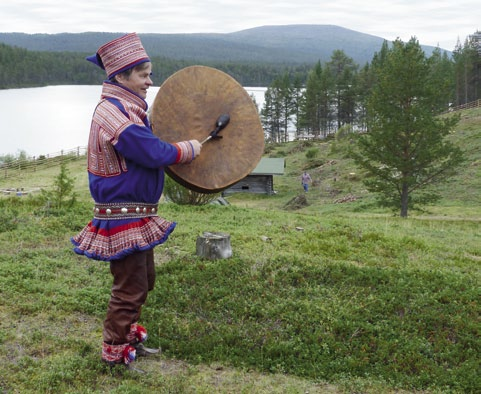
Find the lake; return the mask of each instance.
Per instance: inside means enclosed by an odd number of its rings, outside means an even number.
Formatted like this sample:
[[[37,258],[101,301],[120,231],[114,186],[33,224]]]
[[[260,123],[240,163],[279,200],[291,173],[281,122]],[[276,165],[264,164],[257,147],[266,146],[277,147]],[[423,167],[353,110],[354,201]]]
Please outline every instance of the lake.
[[[72,85],[68,86],[51,86],[36,88],[12,89],[0,90],[0,155],[11,154],[15,156],[24,151],[29,157],[33,156],[48,155],[52,156],[58,153],[87,145],[92,114],[101,94],[101,86],[87,86]],[[260,110],[263,107],[265,88],[256,88],[245,87],[246,91],[254,96]],[[160,87],[151,87],[148,92],[147,103],[151,106]]]

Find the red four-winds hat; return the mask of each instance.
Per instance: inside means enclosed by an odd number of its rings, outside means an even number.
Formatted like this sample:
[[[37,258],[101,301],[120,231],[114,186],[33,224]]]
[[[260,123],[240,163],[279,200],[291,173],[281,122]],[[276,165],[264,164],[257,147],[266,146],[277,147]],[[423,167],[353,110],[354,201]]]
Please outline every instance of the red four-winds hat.
[[[87,57],[86,60],[90,61],[105,70],[108,78],[110,78],[139,64],[150,61],[150,60],[137,34],[135,33],[130,33],[113,40],[101,46],[94,55]]]

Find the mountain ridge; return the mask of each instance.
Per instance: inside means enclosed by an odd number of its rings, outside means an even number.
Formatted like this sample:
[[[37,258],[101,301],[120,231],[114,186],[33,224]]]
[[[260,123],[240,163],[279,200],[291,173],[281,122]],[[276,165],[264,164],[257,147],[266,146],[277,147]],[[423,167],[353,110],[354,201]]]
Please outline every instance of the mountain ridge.
[[[319,61],[324,62],[329,61],[334,50],[342,50],[357,63],[362,65],[371,61],[374,54],[380,50],[385,38],[356,31],[335,25],[310,25],[266,25],[229,33],[177,33],[173,34],[157,33],[139,33],[146,50],[150,56],[201,62],[209,61],[220,62],[290,64],[313,64]],[[0,43],[36,51],[58,51],[94,53],[100,45],[123,34],[123,32],[85,32],[81,33],[32,34],[22,33],[0,33]],[[436,47],[421,45],[428,57]],[[441,51],[451,52],[440,48]]]

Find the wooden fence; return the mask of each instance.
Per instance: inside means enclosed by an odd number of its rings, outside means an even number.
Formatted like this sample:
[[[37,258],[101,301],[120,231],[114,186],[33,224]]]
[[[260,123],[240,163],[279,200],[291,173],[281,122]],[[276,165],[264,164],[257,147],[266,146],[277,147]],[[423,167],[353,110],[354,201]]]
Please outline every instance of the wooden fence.
[[[464,104],[454,107],[450,108],[451,109],[447,112],[451,112],[468,109],[477,108],[481,107],[481,99],[480,99]]]
[[[68,150],[64,150],[46,155],[42,155],[38,157],[19,158],[8,162],[1,163],[0,166],[1,176],[5,179],[18,177],[19,175],[27,173],[34,173],[39,170],[58,166],[63,162],[77,160],[85,156],[87,149],[86,147],[79,147]]]

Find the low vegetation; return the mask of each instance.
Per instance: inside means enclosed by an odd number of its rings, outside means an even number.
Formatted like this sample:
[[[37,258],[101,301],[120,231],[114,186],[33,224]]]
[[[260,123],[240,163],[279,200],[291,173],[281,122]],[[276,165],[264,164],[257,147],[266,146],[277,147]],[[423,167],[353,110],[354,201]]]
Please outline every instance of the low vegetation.
[[[144,309],[142,322],[149,329],[149,345],[162,347],[162,355],[151,360],[140,360],[138,365],[148,373],[141,375],[119,369],[111,370],[99,362],[102,324],[109,295],[111,278],[107,265],[73,254],[69,240],[92,217],[84,158],[68,162],[66,176],[74,181],[75,204],[47,205],[41,192],[0,198],[0,388],[7,393],[51,392],[76,393],[96,392],[133,393],[295,393],[352,392],[375,393],[414,392],[437,393],[474,393],[480,391],[479,355],[481,351],[480,290],[481,233],[479,229],[481,111],[465,112],[452,138],[466,153],[469,163],[448,183],[436,187],[443,197],[436,206],[427,206],[404,219],[377,207],[362,183],[363,175],[345,155],[350,140],[341,139],[324,142],[296,142],[269,146],[266,156],[287,158],[286,175],[274,178],[275,196],[240,194],[228,196],[229,206],[215,205],[192,206],[163,202],[160,214],[179,223],[166,245],[156,248],[157,282]],[[204,260],[195,255],[196,237],[206,231],[220,231],[230,233],[234,257],[222,260]],[[50,168],[21,178],[0,181],[3,190],[50,188],[60,181],[59,168]],[[309,171],[314,181],[308,193],[303,194],[299,176],[303,170]],[[287,210],[288,202],[302,194],[306,203]]]

